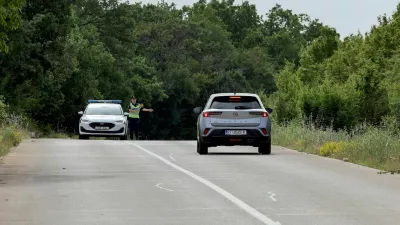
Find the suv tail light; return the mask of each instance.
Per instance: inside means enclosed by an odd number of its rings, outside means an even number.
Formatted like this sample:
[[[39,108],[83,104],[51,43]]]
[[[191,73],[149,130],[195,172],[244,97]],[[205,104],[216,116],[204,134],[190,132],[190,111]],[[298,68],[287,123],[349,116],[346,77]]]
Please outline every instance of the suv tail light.
[[[221,112],[204,112],[203,115],[203,117],[209,117],[213,115],[220,115],[223,113]]]
[[[262,117],[268,117],[268,113],[266,112],[248,112],[252,115],[258,115]]]

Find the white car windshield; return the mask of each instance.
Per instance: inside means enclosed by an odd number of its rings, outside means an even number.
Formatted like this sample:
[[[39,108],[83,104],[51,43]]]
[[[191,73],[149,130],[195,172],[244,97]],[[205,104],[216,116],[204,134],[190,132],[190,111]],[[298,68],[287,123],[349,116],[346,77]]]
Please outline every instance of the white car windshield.
[[[94,104],[88,106],[85,112],[86,115],[121,115],[123,114],[122,109],[120,105],[106,104]]]

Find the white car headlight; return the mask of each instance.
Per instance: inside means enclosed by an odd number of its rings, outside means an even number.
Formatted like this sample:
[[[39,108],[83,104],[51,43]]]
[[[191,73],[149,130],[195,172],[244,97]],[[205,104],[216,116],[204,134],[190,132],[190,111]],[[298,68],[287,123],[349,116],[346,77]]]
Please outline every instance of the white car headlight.
[[[116,123],[124,123],[124,120],[118,120],[116,121],[114,122]]]
[[[91,121],[87,119],[82,119],[81,122],[88,123]]]

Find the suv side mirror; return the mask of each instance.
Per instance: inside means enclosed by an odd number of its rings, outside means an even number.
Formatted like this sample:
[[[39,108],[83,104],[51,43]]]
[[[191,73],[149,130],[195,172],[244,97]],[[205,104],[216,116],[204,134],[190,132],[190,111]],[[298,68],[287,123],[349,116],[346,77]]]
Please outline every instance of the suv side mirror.
[[[273,109],[269,108],[265,108],[268,113],[271,114],[273,111]]]
[[[197,107],[193,109],[193,112],[196,114],[200,114],[202,110],[202,107]]]
[[[79,115],[83,115],[83,111],[79,111],[78,113]]]
[[[128,112],[124,112],[124,116],[128,116],[130,114]]]

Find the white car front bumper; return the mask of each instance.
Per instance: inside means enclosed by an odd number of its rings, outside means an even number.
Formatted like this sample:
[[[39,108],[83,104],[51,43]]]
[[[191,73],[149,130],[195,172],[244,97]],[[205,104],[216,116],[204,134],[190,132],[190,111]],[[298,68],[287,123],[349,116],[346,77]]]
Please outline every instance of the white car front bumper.
[[[127,124],[125,123],[105,122],[100,122],[92,121],[87,123],[83,122],[82,121],[79,125],[79,133],[80,135],[93,136],[123,136],[128,133],[127,132]]]

